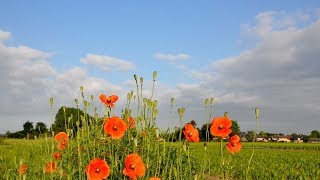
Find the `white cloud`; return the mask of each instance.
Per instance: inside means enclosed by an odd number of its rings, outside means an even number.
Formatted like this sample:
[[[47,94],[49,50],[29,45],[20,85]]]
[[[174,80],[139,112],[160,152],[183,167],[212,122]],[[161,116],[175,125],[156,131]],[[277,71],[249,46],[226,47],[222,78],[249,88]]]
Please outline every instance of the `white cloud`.
[[[3,133],[7,130],[16,131],[22,129],[22,124],[28,120],[36,122],[41,121],[49,124],[50,120],[49,104],[48,101],[50,97],[54,97],[55,102],[54,107],[54,112],[63,105],[70,106],[74,106],[74,98],[80,98],[79,86],[85,87],[85,94],[87,100],[91,94],[95,96],[95,105],[99,104],[98,96],[102,93],[111,94],[119,94],[120,97],[119,104],[125,103],[125,98],[121,94],[125,94],[125,90],[119,86],[110,83],[100,78],[89,76],[85,69],[78,67],[72,68],[63,72],[58,72],[49,62],[50,54],[45,52],[25,46],[7,46],[4,42],[0,42],[0,100],[0,122],[1,126],[0,133]]]
[[[173,62],[180,60],[186,60],[191,58],[191,56],[187,54],[182,53],[176,54],[168,54],[160,53],[156,53],[155,55],[154,53],[154,58],[159,59],[157,60],[162,60],[166,61]]]
[[[10,38],[11,34],[10,32],[2,31],[0,28],[0,43],[5,41]]]
[[[132,62],[105,55],[87,54],[86,57],[80,59],[80,60],[83,64],[87,64],[102,70],[105,71],[119,70],[120,71],[126,71],[135,69],[135,65]]]

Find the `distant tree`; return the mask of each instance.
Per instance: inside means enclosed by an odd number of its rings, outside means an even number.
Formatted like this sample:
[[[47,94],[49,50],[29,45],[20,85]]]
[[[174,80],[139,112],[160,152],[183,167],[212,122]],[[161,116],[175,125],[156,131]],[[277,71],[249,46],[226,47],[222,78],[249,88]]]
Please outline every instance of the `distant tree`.
[[[237,121],[232,120],[232,124],[231,128],[232,132],[231,131],[230,137],[232,137],[234,135],[239,135],[240,130],[240,126],[238,125]]]
[[[48,132],[46,124],[42,122],[37,122],[35,128],[34,129],[35,135],[39,136],[37,135],[42,134]]]
[[[191,124],[195,127],[196,127],[197,123],[193,120],[191,120],[190,123]]]
[[[320,138],[320,132],[316,130],[312,130],[314,131],[311,131],[310,138]]]
[[[33,123],[29,121],[28,121],[24,123],[23,126],[23,132],[26,134],[31,134],[33,131]]]
[[[56,133],[60,132],[61,131],[66,131],[66,124],[69,129],[73,129],[76,133],[77,129],[77,127],[76,122],[79,121],[79,125],[81,128],[82,124],[82,121],[81,116],[85,117],[84,116],[84,112],[82,110],[74,108],[69,107],[65,107],[65,113],[64,111],[63,105],[58,111],[55,117],[55,120],[53,125],[52,126],[53,131]],[[91,117],[87,114],[85,119],[88,121]],[[70,122],[69,120],[70,118]]]
[[[248,131],[246,135],[246,140],[247,138],[248,142],[252,142],[254,138],[255,134],[255,132],[253,131]]]
[[[259,135],[263,137],[266,137],[267,135],[267,133],[263,131],[260,131]]]
[[[210,141],[213,137],[210,132],[211,123],[207,123],[209,124],[205,124],[201,127],[200,131],[199,135],[200,133],[200,137],[201,141]],[[208,126],[208,130],[207,132],[207,128]]]

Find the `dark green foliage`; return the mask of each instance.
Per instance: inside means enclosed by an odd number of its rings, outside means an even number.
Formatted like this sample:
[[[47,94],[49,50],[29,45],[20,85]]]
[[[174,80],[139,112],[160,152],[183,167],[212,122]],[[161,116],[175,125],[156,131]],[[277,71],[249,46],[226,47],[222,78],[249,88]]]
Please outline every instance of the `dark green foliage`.
[[[33,129],[33,123],[29,121],[28,121],[24,123],[23,126],[23,130],[26,134],[29,133],[29,134],[32,133]]]
[[[201,141],[206,141],[206,140],[210,141],[213,137],[210,132],[211,123],[207,123],[209,124],[205,124],[202,126],[199,134]],[[208,127],[208,132],[207,130]]]
[[[76,132],[78,128],[76,123],[79,121],[79,127],[82,127],[82,124],[87,123],[89,124],[89,120],[91,117],[87,114],[86,113],[86,118],[84,118],[86,122],[85,122],[81,119],[81,115],[83,118],[85,115],[84,111],[83,111],[79,109],[69,107],[61,107],[56,114],[54,123],[52,126],[52,130],[56,133],[63,131],[66,131],[66,127],[67,125],[68,129],[72,129]],[[64,108],[65,108],[65,112],[64,113]]]
[[[232,120],[232,127],[231,125],[232,133],[230,135],[231,138],[233,135],[239,135],[240,129],[240,127],[238,123],[237,122],[237,121]]]

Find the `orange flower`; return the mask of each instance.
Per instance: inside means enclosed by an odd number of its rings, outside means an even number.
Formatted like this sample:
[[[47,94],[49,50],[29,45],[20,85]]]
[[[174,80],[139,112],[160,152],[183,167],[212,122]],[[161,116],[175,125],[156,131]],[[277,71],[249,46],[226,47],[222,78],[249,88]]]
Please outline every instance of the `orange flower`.
[[[45,167],[46,168],[45,171],[47,173],[55,172],[56,170],[56,166],[54,162],[48,162]]]
[[[162,180],[160,178],[156,177],[152,177],[148,180]]]
[[[228,137],[232,130],[230,129],[232,125],[232,121],[227,117],[217,117],[213,119],[212,124],[210,130],[211,134],[214,136],[219,136],[223,138]]]
[[[197,129],[191,124],[189,123],[185,125],[183,132],[186,138],[189,142],[199,142],[199,133],[198,129]]]
[[[67,147],[68,143],[68,135],[64,132],[60,132],[55,136],[55,140],[59,142],[58,149],[63,150]]]
[[[145,165],[142,160],[140,156],[137,154],[130,154],[126,157],[125,162],[125,168],[123,170],[123,174],[130,177],[132,179],[136,180],[137,178],[138,177],[142,177],[145,173],[146,170]]]
[[[135,127],[135,122],[133,118],[134,117],[128,117],[126,121],[128,128],[130,128],[130,129]]]
[[[112,95],[108,97],[104,94],[101,94],[99,97],[99,98],[101,101],[103,103],[107,106],[112,108],[114,107],[114,103],[118,100],[118,96],[116,95]]]
[[[106,134],[110,135],[112,139],[119,139],[123,137],[124,136],[127,129],[127,126],[125,122],[120,118],[116,116],[112,116],[114,117],[108,118],[106,120],[104,126],[104,130]]]
[[[19,174],[23,175],[26,174],[27,170],[27,165],[26,164],[22,164],[18,170]]]
[[[231,137],[229,143],[227,144],[227,148],[231,154],[233,154],[239,152],[240,152],[240,151],[242,147],[241,143],[240,142],[240,137],[237,135],[235,135]]]
[[[91,160],[89,165],[87,165],[85,171],[87,175],[89,180],[99,180],[106,179],[110,174],[110,168],[105,160],[103,160],[99,158],[94,158],[96,159]]]
[[[54,155],[54,159],[59,160],[61,159],[62,155],[58,152],[54,152],[53,157]]]

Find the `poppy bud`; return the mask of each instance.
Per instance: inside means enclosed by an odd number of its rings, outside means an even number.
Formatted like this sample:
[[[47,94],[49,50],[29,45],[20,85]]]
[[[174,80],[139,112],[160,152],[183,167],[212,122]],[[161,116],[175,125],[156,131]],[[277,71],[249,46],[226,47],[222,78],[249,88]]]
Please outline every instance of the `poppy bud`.
[[[131,98],[131,94],[129,92],[127,95],[127,99],[130,100]]]
[[[98,111],[97,110],[97,107],[94,107],[94,112]]]
[[[171,98],[171,105],[175,104],[174,103],[174,98]]]
[[[87,107],[88,103],[87,101],[84,101],[84,107]]]
[[[78,107],[78,99],[75,99],[75,103]]]
[[[136,148],[138,144],[138,142],[137,138],[134,138],[134,144]]]
[[[225,112],[224,115],[224,117],[228,117],[229,113],[227,112]]]
[[[94,97],[95,96],[91,95],[91,99],[93,102]]]
[[[151,99],[148,99],[147,105],[148,107],[152,107],[152,103],[153,104]]]
[[[80,90],[82,93],[84,89],[83,86],[80,86]]]
[[[158,102],[159,101],[155,100],[153,102],[153,108],[156,109],[157,107]]]
[[[208,104],[209,99],[206,99],[205,101],[205,105],[207,108]]]
[[[259,108],[255,108],[255,114],[256,118],[259,118]]]
[[[157,139],[159,138],[159,129],[157,127],[155,130],[155,134]]]
[[[215,102],[215,99],[213,98],[211,98],[211,107],[213,107]]]
[[[143,102],[145,107],[147,106],[147,98],[143,98]]]
[[[95,119],[98,119],[99,117],[98,113],[95,113],[94,116]]]
[[[154,71],[153,74],[153,81],[155,81],[157,76],[157,71]]]
[[[140,77],[140,83],[143,84],[143,77]]]
[[[51,107],[53,105],[54,99],[51,97],[49,101]]]
[[[133,75],[136,82],[137,84],[137,75],[135,74]]]

